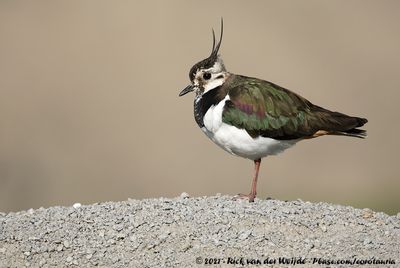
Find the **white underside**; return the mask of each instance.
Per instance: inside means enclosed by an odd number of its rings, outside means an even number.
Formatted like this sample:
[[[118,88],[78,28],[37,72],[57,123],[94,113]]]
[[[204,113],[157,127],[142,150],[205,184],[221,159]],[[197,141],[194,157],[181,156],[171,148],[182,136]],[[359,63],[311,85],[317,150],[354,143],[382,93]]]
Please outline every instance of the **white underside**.
[[[215,106],[210,107],[204,117],[204,126],[202,129],[205,134],[215,143],[223,149],[231,154],[254,160],[262,158],[271,155],[275,155],[282,152],[295,144],[298,140],[277,140],[270,138],[261,137],[253,138],[243,129],[239,129],[235,127],[222,122],[222,114],[226,99],[229,100],[229,96],[225,96],[227,97]]]

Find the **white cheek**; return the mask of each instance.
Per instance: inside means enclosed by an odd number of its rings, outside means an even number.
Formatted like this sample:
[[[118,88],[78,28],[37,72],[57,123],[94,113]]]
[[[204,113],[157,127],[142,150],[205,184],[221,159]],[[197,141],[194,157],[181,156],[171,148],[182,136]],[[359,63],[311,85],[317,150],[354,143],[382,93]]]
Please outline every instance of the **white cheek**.
[[[204,89],[204,93],[210,90],[220,86],[223,84],[223,79],[215,79],[211,81],[206,84],[205,83]]]

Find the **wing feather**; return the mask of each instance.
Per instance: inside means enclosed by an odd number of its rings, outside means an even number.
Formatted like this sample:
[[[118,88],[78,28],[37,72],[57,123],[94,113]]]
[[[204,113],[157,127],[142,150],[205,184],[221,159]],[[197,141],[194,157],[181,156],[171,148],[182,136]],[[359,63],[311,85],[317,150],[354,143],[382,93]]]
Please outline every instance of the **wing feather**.
[[[222,117],[223,122],[244,129],[253,137],[261,136],[279,139],[295,139],[312,136],[317,132],[321,130],[327,133],[350,131],[365,124],[368,120],[361,118],[348,116],[344,114],[330,111],[315,105],[299,95],[277,85],[260,79],[234,75],[227,84],[229,99],[225,105]]]

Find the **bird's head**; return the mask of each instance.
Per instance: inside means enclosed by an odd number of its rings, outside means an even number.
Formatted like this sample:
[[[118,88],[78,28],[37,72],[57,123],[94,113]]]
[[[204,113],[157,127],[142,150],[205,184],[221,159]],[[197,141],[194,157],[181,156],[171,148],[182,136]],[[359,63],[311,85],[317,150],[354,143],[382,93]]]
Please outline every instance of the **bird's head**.
[[[213,44],[211,53],[209,57],[197,63],[190,69],[189,76],[191,84],[189,85],[180,92],[179,96],[182,96],[190,92],[195,91],[197,96],[204,94],[210,90],[222,85],[226,79],[228,74],[226,70],[223,62],[218,53],[221,44],[223,33],[223,22],[221,18],[221,31],[220,38],[217,44],[216,43],[215,35],[214,30],[212,31],[213,37]]]

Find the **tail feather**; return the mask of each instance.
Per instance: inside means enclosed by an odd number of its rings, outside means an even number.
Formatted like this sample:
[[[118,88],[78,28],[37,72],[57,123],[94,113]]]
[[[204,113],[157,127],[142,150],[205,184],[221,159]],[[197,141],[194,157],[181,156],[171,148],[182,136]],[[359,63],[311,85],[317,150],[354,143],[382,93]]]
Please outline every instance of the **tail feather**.
[[[367,136],[367,131],[363,129],[359,129],[359,127],[361,127],[369,121],[365,118],[353,117],[342,114],[340,114],[340,118],[343,120],[337,120],[338,122],[343,121],[341,125],[338,127],[341,129],[331,131],[330,134],[335,135],[341,135],[354,137],[361,138],[366,138]]]
[[[369,121],[365,118],[354,117],[357,121],[358,122],[358,126],[356,127],[360,127],[362,126],[368,122]]]
[[[331,135],[339,135],[355,137],[359,138],[363,138],[363,139],[367,137],[367,131],[362,129],[353,128],[345,131],[335,131],[328,133]]]
[[[339,135],[350,136],[354,137],[363,138],[367,137],[367,131],[359,128],[366,124],[369,121],[365,118],[355,117],[349,116],[345,114],[337,112],[330,111],[320,107],[317,107],[318,111],[324,115],[320,118],[324,118],[323,126],[322,130],[326,131],[330,135]]]

